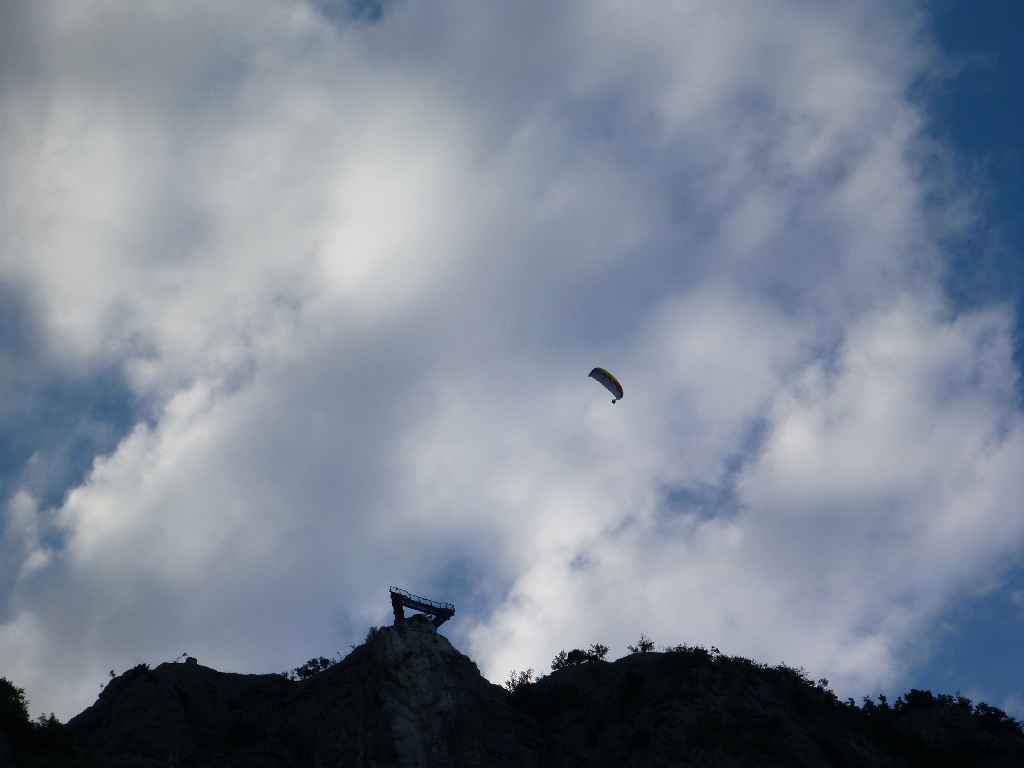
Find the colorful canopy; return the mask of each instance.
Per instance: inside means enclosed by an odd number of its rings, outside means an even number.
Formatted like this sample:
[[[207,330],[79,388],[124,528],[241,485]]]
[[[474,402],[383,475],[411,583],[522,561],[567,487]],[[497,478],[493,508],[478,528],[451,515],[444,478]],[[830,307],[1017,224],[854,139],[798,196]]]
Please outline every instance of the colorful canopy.
[[[597,366],[590,372],[589,377],[593,378],[600,383],[614,395],[613,404],[624,397],[624,392],[622,386],[614,376],[606,370]]]

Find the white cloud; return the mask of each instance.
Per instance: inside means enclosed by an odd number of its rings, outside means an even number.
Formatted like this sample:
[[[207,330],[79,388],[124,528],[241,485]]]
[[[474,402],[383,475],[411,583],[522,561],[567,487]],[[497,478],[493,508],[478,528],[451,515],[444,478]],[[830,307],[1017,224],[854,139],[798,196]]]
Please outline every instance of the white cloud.
[[[893,682],[913,657],[927,621],[956,593],[993,573],[1024,541],[1018,467],[1024,456],[1020,417],[1013,404],[1015,372],[1010,361],[1009,318],[1003,311],[938,320],[929,306],[908,298],[851,326],[835,357],[757,381],[747,371],[736,371],[723,394],[737,417],[763,417],[765,434],[755,449],[744,449],[741,419],[725,434],[700,428],[700,417],[692,417],[686,430],[664,420],[690,402],[719,428],[728,425],[729,404],[710,408],[689,393],[689,377],[664,375],[663,390],[678,388],[681,402],[630,409],[631,418],[651,420],[640,429],[653,462],[631,469],[635,486],[610,502],[618,514],[603,520],[591,512],[584,496],[564,506],[576,512],[569,540],[550,544],[548,554],[528,563],[495,621],[476,630],[472,640],[495,678],[507,667],[552,657],[560,647],[602,640],[621,651],[642,630],[665,643],[701,642],[775,661],[798,663],[851,691]],[[772,368],[737,343],[718,346],[736,351],[760,373]],[[741,467],[732,479],[725,475],[730,451],[740,452]],[[778,342],[787,338],[766,324],[747,323]],[[716,336],[729,325],[715,321]],[[687,447],[678,435],[687,435],[695,444]]]
[[[935,612],[1021,551],[1021,429],[1005,309],[952,316],[936,287],[943,260],[928,201],[932,181],[917,162],[921,121],[905,90],[932,62],[913,7],[735,3],[466,5],[396,2],[377,25],[322,18],[306,3],[265,1],[205,9],[177,6],[41,5],[33,25],[46,74],[3,91],[3,175],[2,278],[30,284],[50,351],[69,365],[117,364],[144,407],[144,418],[54,511],[24,506],[5,531],[4,552],[24,552],[24,530],[54,548],[6,589],[1,672],[27,686],[34,705],[67,716],[89,703],[106,670],[191,652],[224,669],[278,670],[349,643],[387,616],[386,585],[443,590],[463,608],[451,626],[495,679],[512,667],[540,666],[559,649],[603,640],[619,653],[643,630],[661,642],[714,643],[727,652],[803,665],[854,690],[898,677]],[[595,364],[620,372],[627,398],[616,407],[585,374]]]

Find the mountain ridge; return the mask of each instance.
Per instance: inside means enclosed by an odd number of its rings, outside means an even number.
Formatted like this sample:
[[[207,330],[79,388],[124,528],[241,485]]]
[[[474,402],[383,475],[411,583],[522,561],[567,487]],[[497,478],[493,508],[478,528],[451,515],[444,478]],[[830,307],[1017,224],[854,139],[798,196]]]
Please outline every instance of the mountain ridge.
[[[893,703],[840,701],[822,680],[814,684],[797,669],[767,666],[696,647],[680,646],[655,653],[649,645],[612,663],[591,652],[560,653],[554,672],[540,680],[514,674],[504,689],[485,680],[474,662],[455,648],[425,617],[413,616],[399,626],[371,630],[366,642],[342,660],[298,681],[281,674],[249,675],[220,672],[194,662],[138,666],[111,680],[95,703],[64,725],[41,722],[15,732],[1,720],[0,766],[155,768],[159,766],[275,766],[460,766],[788,766],[1024,766],[1024,736],[1018,723],[1000,710],[956,697],[913,691]]]

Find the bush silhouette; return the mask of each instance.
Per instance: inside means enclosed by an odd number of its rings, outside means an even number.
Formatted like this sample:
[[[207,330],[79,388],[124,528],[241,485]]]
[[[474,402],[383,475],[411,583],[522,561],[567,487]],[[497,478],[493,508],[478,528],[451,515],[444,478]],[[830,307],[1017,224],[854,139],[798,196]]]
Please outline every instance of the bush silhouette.
[[[17,687],[4,676],[0,681],[0,730],[7,734],[10,739],[15,742],[23,740],[31,733],[32,726],[28,710],[28,703],[25,697],[24,689]]]
[[[513,693],[517,692],[521,688],[534,682],[534,671],[532,668],[519,672],[512,670],[508,679],[505,681],[504,686],[509,692]]]
[[[49,716],[41,715],[34,721],[30,719],[25,691],[4,677],[0,681],[0,729],[15,748],[39,747],[50,752],[64,754],[70,753],[70,742],[62,724],[52,712]]]
[[[582,664],[587,662],[603,660],[609,650],[608,646],[598,643],[591,645],[589,650],[575,649],[568,652],[563,650],[558,653],[550,665],[553,672],[566,667]]]
[[[296,680],[305,680],[328,669],[338,663],[338,660],[324,657],[312,658],[304,664],[292,670],[288,675],[289,679]]]
[[[654,651],[655,647],[655,643],[642,634],[636,646],[627,646],[627,647],[631,654],[640,653],[649,653]]]

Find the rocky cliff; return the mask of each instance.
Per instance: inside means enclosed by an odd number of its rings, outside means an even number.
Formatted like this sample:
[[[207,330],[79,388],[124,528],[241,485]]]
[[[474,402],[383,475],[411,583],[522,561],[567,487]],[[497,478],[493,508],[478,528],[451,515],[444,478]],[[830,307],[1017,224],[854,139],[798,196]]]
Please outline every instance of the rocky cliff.
[[[195,664],[164,664],[154,669],[136,668],[113,680],[93,706],[67,723],[76,752],[87,764],[110,765],[129,759],[132,765],[243,766],[527,766],[535,764],[539,747],[528,717],[512,709],[502,691],[482,678],[474,662],[460,653],[423,617],[413,617],[401,629],[383,628],[340,663],[305,681],[292,681],[280,675],[244,675],[223,673]]]
[[[423,617],[412,617],[400,628],[382,628],[341,662],[302,681],[279,675],[244,675],[219,672],[194,662],[135,668],[112,680],[94,705],[62,727],[53,724],[0,741],[0,766],[244,766],[248,768],[306,766],[709,766],[1024,766],[1024,737],[1018,724],[1000,711],[962,699],[915,692],[891,706],[884,702],[862,706],[841,702],[823,685],[813,684],[796,671],[682,646],[662,653],[637,653],[611,663],[577,654],[579,660],[536,682],[521,681],[512,692],[487,682],[470,659],[460,653]]]

